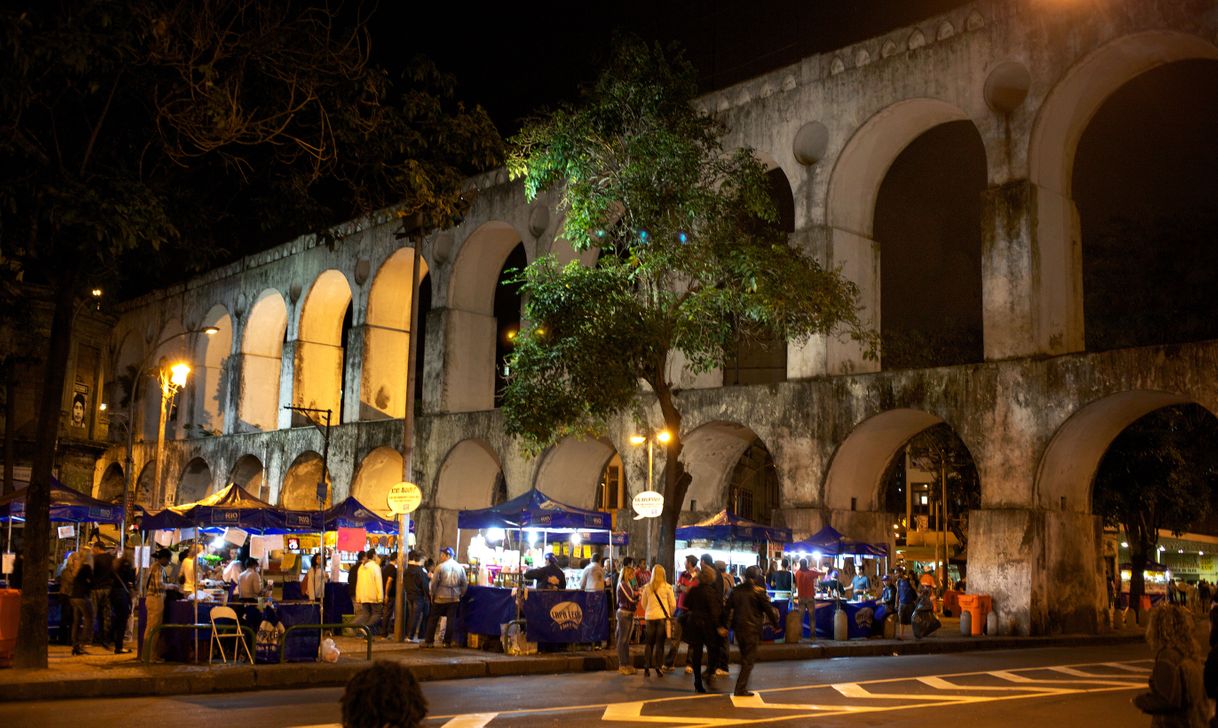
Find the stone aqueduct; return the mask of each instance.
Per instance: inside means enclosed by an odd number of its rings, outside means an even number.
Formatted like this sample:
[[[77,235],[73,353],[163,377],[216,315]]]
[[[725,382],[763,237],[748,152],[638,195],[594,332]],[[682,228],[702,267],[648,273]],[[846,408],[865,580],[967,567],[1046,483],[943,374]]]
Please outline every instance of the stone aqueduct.
[[[933,424],[948,422],[968,447],[980,474],[982,506],[970,516],[969,573],[972,589],[993,594],[1002,632],[1023,634],[1099,628],[1104,601],[1097,519],[1090,515],[1090,484],[1100,457],[1116,434],[1139,417],[1161,406],[1192,401],[1218,413],[1218,341],[1087,353],[1084,346],[1080,229],[1071,189],[1074,152],[1085,127],[1105,99],[1139,74],[1176,61],[1217,58],[1218,11],[1212,2],[1147,3],[1140,0],[980,0],[941,17],[802,62],[702,98],[732,128],[729,144],[750,146],[787,176],[795,203],[794,245],[805,246],[858,283],[869,314],[877,321],[881,296],[879,246],[872,238],[872,213],[880,183],[896,155],[921,133],[949,121],[971,121],[984,144],[987,176],[982,215],[982,298],[984,362],[939,368],[883,372],[850,344],[828,339],[789,344],[785,383],[724,388],[715,374],[682,377],[687,463],[694,477],[685,510],[703,513],[723,507],[725,483],[740,454],[758,436],[773,456],[782,492],[774,519],[805,533],[827,523],[858,537],[887,538],[880,493],[882,471],[910,438]],[[180,503],[235,481],[289,506],[314,505],[322,437],[282,408],[293,403],[340,412],[330,451],[333,496],[377,500],[376,492],[401,479],[411,256],[394,237],[394,221],[373,219],[351,224],[351,236],[333,250],[306,236],[128,304],[115,333],[110,367],[120,374],[173,334],[214,324],[217,336],[183,335],[164,345],[164,354],[188,354],[197,368],[167,446],[166,481]],[[412,476],[427,497],[419,514],[421,543],[451,542],[457,508],[488,506],[500,475],[510,496],[536,485],[558,499],[590,507],[600,473],[615,451],[622,456],[631,493],[646,483],[646,454],[627,440],[635,425],[625,417],[598,441],[567,441],[532,459],[504,435],[493,402],[495,345],[494,288],[506,256],[521,242],[529,260],[550,252],[567,261],[576,255],[556,234],[557,218],[542,199],[531,205],[500,170],[472,180],[480,194],[462,225],[430,235],[421,246],[433,305],[426,315],[422,395]],[[155,447],[156,396],[136,405],[135,471],[146,489]],[[95,490],[111,497],[123,478],[124,448],[114,447],[96,465]],[[342,317],[350,305],[351,322],[344,342]]]

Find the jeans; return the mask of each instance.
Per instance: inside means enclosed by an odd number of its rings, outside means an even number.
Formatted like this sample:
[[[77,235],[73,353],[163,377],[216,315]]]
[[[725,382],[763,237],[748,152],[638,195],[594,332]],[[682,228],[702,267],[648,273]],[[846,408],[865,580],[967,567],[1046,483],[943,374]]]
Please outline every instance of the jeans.
[[[380,623],[381,634],[388,636],[392,635],[396,608],[395,597],[390,595],[384,605]]]
[[[109,606],[112,613],[110,639],[116,651],[121,650],[124,644],[129,619],[131,612],[131,597],[127,592],[121,589],[115,589],[110,592]]]
[[[429,605],[426,595],[420,594],[418,595],[407,595],[406,603],[408,614],[405,636],[411,639],[418,639],[423,635],[427,622],[425,621],[429,611]]]
[[[356,619],[351,623],[357,625],[366,625],[371,631],[373,635],[378,634],[382,613],[382,603],[359,603],[355,605],[358,612]]]
[[[750,675],[757,657],[760,640],[760,632],[738,631],[734,634],[741,654],[741,668],[734,691],[738,694],[746,693]]]
[[[644,656],[644,667],[658,669],[663,666],[664,649],[667,638],[667,619],[654,619],[646,621]]]
[[[451,645],[454,632],[458,606],[459,602],[436,602],[431,605],[429,618],[424,642],[428,645],[434,645],[437,628],[441,618],[446,618],[445,632],[442,636],[443,643],[446,647]]]
[[[111,606],[110,601],[111,587],[92,589],[92,602],[95,618],[95,635],[90,635],[93,642],[103,644],[109,641],[111,632]]]
[[[84,644],[92,640],[94,623],[93,605],[90,597],[82,598],[73,597],[70,601],[72,609],[71,638],[74,650],[83,649]]]
[[[703,691],[702,658],[702,652],[704,645],[707,652],[707,672],[713,674],[714,666],[719,660],[719,652],[720,636],[713,631],[705,635],[700,634],[689,639],[689,656],[692,667],[695,689]]]
[[[619,668],[630,667],[629,643],[633,629],[634,611],[617,610],[617,619],[616,644]]]

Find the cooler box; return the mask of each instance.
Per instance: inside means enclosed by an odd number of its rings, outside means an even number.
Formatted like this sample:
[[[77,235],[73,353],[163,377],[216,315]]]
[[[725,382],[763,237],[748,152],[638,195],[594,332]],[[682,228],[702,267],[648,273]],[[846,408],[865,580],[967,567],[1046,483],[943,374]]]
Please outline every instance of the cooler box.
[[[971,635],[978,636],[983,635],[988,613],[992,610],[992,599],[990,595],[980,594],[959,594],[958,599],[961,611],[969,611],[971,624]]]
[[[11,664],[16,645],[20,608],[20,591],[15,589],[0,589],[0,667],[7,667]]]

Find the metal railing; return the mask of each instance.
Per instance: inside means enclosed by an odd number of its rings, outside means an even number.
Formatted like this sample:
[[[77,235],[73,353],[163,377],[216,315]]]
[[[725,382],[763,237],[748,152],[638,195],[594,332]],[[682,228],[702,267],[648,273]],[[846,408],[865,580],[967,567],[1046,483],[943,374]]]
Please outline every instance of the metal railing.
[[[213,625],[209,623],[198,623],[194,624],[161,624],[154,626],[145,642],[146,647],[141,660],[146,664],[151,664],[161,632],[165,630],[182,630],[193,631],[206,630],[210,632]],[[256,644],[254,630],[248,626],[242,625],[233,625],[225,627],[228,629],[235,628],[245,633],[248,638],[247,646]],[[196,663],[199,659],[198,641],[196,637],[194,650]],[[369,641],[369,651],[371,648],[371,641]]]
[[[368,625],[361,625],[337,623],[325,623],[323,624],[298,624],[287,627],[282,637],[280,648],[280,663],[285,662],[287,641],[288,636],[295,630],[319,630],[319,641],[323,630],[331,630],[354,629],[362,632],[366,641],[367,651],[367,659],[372,660],[373,635]]]

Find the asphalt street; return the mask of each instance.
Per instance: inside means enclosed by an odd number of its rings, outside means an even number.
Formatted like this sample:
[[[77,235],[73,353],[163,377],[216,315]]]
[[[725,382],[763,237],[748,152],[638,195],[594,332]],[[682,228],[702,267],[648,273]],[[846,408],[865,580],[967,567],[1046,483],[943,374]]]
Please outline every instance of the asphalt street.
[[[431,708],[427,725],[466,728],[509,726],[657,726],[784,725],[922,727],[930,724],[1026,727],[1039,721],[1108,728],[1148,725],[1148,720],[1130,706],[1130,698],[1145,687],[1151,657],[1145,645],[1128,645],[1088,648],[1060,648],[894,657],[848,658],[757,664],[751,686],[758,694],[750,699],[730,696],[737,672],[716,681],[713,695],[693,695],[691,678],[680,672],[663,677],[621,676],[614,672],[442,681],[423,684]],[[93,728],[130,725],[133,719],[188,725],[236,725],[266,728],[336,725],[339,721],[339,688],[188,696],[0,704],[0,725],[20,727],[86,724]]]

